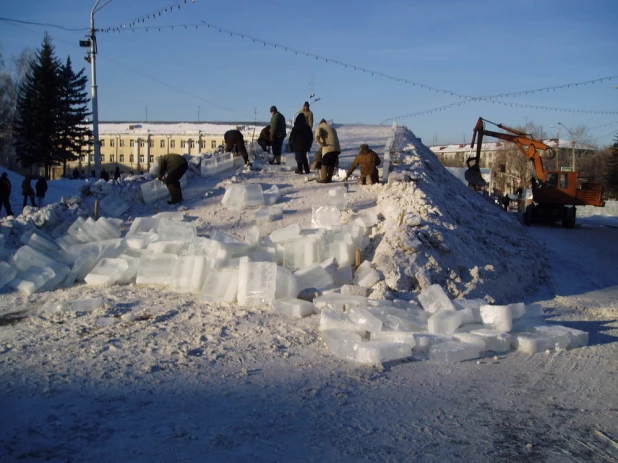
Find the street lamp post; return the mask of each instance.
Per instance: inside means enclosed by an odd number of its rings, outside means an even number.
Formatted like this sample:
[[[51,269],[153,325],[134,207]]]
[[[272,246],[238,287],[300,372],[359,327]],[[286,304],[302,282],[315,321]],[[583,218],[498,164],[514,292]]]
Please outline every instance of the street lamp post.
[[[573,133],[566,126],[560,122],[558,122],[558,124],[564,127],[571,136],[572,152],[572,172],[576,172],[575,165],[575,137]]]
[[[90,23],[90,52],[86,59],[91,65],[92,109],[93,136],[95,163],[95,177],[100,179],[101,162],[98,121],[98,102],[97,95],[96,72],[96,61],[97,47],[94,22],[94,17],[95,13],[110,3],[113,0],[106,0],[104,4],[99,7],[101,0],[97,0],[91,12]]]
[[[552,125],[551,128],[555,128],[557,132],[556,133],[556,164],[557,170],[560,170],[560,144],[559,146],[560,140],[560,128],[556,126]]]

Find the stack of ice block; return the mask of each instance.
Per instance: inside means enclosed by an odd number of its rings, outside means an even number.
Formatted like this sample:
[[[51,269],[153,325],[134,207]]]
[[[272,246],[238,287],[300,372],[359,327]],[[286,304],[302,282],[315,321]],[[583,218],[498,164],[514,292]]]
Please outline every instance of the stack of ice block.
[[[158,179],[154,179],[154,180],[146,182],[140,185],[143,201],[147,204],[151,204],[160,200],[165,199],[169,200],[171,197],[168,189],[166,185],[163,181],[159,181]],[[183,175],[180,180],[180,185],[184,188],[187,184],[187,175]]]
[[[129,209],[129,205],[124,201],[115,195],[107,195],[100,203],[100,207],[104,214],[108,216],[115,217],[119,217],[125,212]]]
[[[245,185],[239,184],[231,184],[226,187],[226,191],[223,197],[222,202],[223,205],[232,210],[240,210],[244,208],[263,206],[265,203],[261,185],[257,184],[249,184]]]
[[[218,174],[234,168],[242,167],[244,164],[244,160],[241,156],[234,157],[233,153],[229,152],[217,156],[217,155],[207,158],[202,159],[200,168],[202,177],[206,177]]]

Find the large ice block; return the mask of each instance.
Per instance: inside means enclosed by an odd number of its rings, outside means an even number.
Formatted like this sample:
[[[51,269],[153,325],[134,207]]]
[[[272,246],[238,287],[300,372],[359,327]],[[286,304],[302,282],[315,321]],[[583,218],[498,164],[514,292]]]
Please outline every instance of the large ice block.
[[[483,337],[486,343],[487,349],[497,353],[501,353],[506,352],[510,350],[512,342],[510,334],[491,329],[484,328],[482,329],[474,330],[469,333]]]
[[[260,306],[270,304],[274,301],[277,276],[277,265],[273,262],[252,262],[246,257],[240,257],[238,288],[238,301],[239,305],[254,306]]]
[[[292,272],[285,268],[277,265],[275,297],[277,299],[296,298],[299,291],[296,276]]]
[[[281,194],[279,189],[277,185],[273,185],[267,190],[263,191],[264,203],[267,205],[273,205],[277,203],[281,197]],[[276,220],[278,219],[274,219],[272,220]]]
[[[509,304],[510,309],[511,307],[512,320],[516,320],[521,318],[525,316],[526,314],[526,306],[524,302],[518,302],[520,303],[515,303]]]
[[[25,271],[32,267],[46,267],[55,260],[28,245],[26,245],[19,248],[13,256],[13,263],[18,271]]]
[[[135,282],[140,263],[140,257],[136,257],[128,253],[122,253],[119,257],[127,262],[128,267],[120,276],[116,282],[116,284],[122,285],[131,283]]]
[[[345,296],[340,294],[332,293],[331,294],[327,294],[317,297],[313,300],[314,306],[319,310],[323,310],[328,309],[343,312],[348,310],[353,307],[358,307],[367,308],[367,298],[359,296]]]
[[[48,266],[44,267],[31,266],[26,270],[20,273],[9,283],[11,287],[26,295],[30,295],[36,292],[48,281],[54,278],[55,274],[54,270]]]
[[[202,288],[203,284],[208,272],[207,261],[204,256],[180,256],[176,262],[174,269],[171,275],[171,280],[170,289],[175,292],[182,293],[198,293]]]
[[[125,238],[126,243],[129,248],[140,249],[146,249],[150,243],[156,242],[158,239],[158,234],[152,231],[147,232],[137,232]]]
[[[119,217],[130,208],[128,204],[117,196],[115,195],[107,195],[104,199],[100,201],[100,207],[103,212],[107,215],[113,217]]]
[[[129,230],[126,235],[126,239],[127,238],[137,233],[142,232],[154,232],[156,235],[161,218],[157,218],[158,214],[156,216],[150,217],[138,217],[134,219]]]
[[[416,343],[415,350],[420,351],[427,351],[433,346],[444,343],[451,342],[455,339],[449,336],[441,335],[437,335],[425,332],[412,332]]]
[[[143,201],[147,204],[151,204],[155,202],[164,199],[170,200],[171,196],[167,187],[162,181],[156,179],[151,181],[146,182],[140,185],[142,196]]]
[[[157,233],[160,241],[186,241],[188,242],[192,240],[197,236],[195,224],[187,222],[167,219],[161,219],[158,226]]]
[[[492,325],[497,330],[503,332],[508,332],[512,330],[512,316],[511,307],[507,306],[501,306],[483,305],[480,309],[482,320],[484,324]]]
[[[294,298],[285,298],[283,299],[278,299],[273,302],[274,311],[279,314],[291,317],[300,318],[314,314],[314,307],[312,303],[302,300]]]
[[[316,264],[317,260],[317,241],[313,236],[303,237],[305,236],[283,242],[283,265],[290,270],[298,270]]]
[[[385,362],[407,358],[412,355],[412,347],[408,344],[398,343],[383,341],[370,341],[361,343],[357,346],[356,355],[356,361],[366,364],[380,364]]]
[[[486,338],[470,332],[457,332],[452,334],[452,339],[460,342],[477,346],[480,350],[480,352],[488,351],[487,345]]]
[[[210,302],[225,302],[232,303],[237,300],[238,280],[239,270],[235,268],[227,268],[226,267],[213,269],[208,273],[205,279],[200,296],[201,299]]]
[[[341,224],[340,211],[337,207],[333,206],[312,206],[312,216],[311,223],[313,227],[318,228],[330,228],[335,227]]]
[[[349,316],[351,321],[355,323],[367,331],[371,333],[376,333],[381,331],[383,323],[380,319],[376,317],[370,312],[367,309],[359,307],[353,307],[348,310]]]
[[[294,274],[297,280],[298,290],[309,288],[322,288],[333,285],[334,281],[331,275],[322,267],[317,263],[297,271]]]
[[[516,333],[512,335],[512,347],[519,351],[530,354],[541,352],[555,348],[555,341],[549,337],[534,333]]]
[[[347,313],[331,310],[322,310],[320,317],[320,331],[335,329],[341,329],[351,331],[365,337],[366,330],[352,321]]]
[[[299,235],[301,230],[299,224],[293,224],[284,228],[273,231],[269,236],[270,240],[274,243],[278,243],[297,238]]]
[[[187,249],[189,242],[181,240],[169,241],[165,241],[159,240],[148,244],[146,251],[155,254],[160,254],[164,253],[171,254],[180,255]]]
[[[136,279],[136,284],[141,285],[170,285],[171,274],[178,259],[178,255],[168,254],[144,254],[141,259],[141,260]]]
[[[356,357],[356,349],[362,342],[361,336],[357,333],[342,329],[329,329],[321,332],[321,337],[327,347],[333,354],[337,358],[348,360],[354,360]]]
[[[17,273],[16,267],[12,266],[6,262],[0,261],[0,288],[4,287],[8,283],[12,281],[16,277]]]
[[[57,262],[50,263],[48,268],[52,269],[54,273],[53,277],[49,278],[38,290],[40,292],[47,291],[51,291],[55,289],[65,280],[70,271],[69,267],[61,263]]]
[[[441,362],[459,362],[474,359],[480,356],[481,349],[476,345],[459,342],[447,342],[434,345],[429,349],[429,359]]]
[[[588,345],[589,336],[587,332],[560,325],[549,325],[545,326],[537,326],[534,331],[534,333],[545,337],[551,338],[554,342],[556,349],[561,349],[581,347]]]
[[[126,272],[129,266],[126,260],[119,258],[104,258],[99,260],[92,270],[86,275],[84,279],[87,284],[94,285],[105,285],[110,286],[116,283],[119,278]]]
[[[370,332],[370,341],[384,341],[396,343],[407,344],[414,348],[416,345],[416,341],[413,334],[414,333],[402,331],[380,331],[376,332]]]
[[[424,310],[431,313],[434,313],[440,310],[449,310],[451,311],[456,310],[452,302],[441,286],[437,284],[434,284],[422,290],[418,296],[418,299]]]
[[[331,188],[328,191],[327,201],[327,205],[336,207],[340,211],[345,209],[346,203],[347,189],[341,185],[337,187]]]
[[[357,269],[353,280],[354,284],[368,288],[370,288],[381,279],[380,275],[371,265],[370,261],[364,261]]]
[[[98,260],[99,253],[97,249],[91,247],[83,250],[77,257],[62,285],[65,287],[70,287],[77,281],[83,281],[85,277],[94,267]]]
[[[72,263],[74,257],[59,248],[56,242],[49,240],[38,233],[34,232],[30,236],[26,243],[28,245],[34,249],[46,255],[54,260],[65,264]]]
[[[432,315],[428,320],[428,331],[434,334],[449,334],[453,333],[458,329],[462,322],[462,317],[460,312],[447,310],[439,310]]]

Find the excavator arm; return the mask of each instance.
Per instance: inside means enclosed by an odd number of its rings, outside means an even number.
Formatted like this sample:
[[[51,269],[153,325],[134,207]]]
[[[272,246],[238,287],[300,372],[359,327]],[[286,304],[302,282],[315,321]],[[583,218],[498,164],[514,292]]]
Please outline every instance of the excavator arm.
[[[484,136],[489,136],[503,140],[513,142],[527,159],[532,162],[537,180],[544,184],[547,177],[539,151],[550,150],[552,154],[550,158],[553,158],[553,149],[548,146],[543,142],[533,139],[531,135],[516,129],[511,128],[502,124],[496,124],[483,118],[479,118],[473,132],[473,135],[470,147],[474,148],[475,141],[478,139],[475,156],[468,158],[466,162],[468,169],[464,175],[469,184],[473,186],[480,182],[482,178],[480,172],[480,157],[482,146],[482,141]],[[510,133],[497,132],[484,129],[486,121]]]

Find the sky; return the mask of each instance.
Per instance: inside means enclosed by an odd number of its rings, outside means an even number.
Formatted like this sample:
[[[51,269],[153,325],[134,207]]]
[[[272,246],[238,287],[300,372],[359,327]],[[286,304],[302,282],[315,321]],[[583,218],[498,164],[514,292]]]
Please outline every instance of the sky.
[[[100,121],[268,121],[270,105],[276,105],[288,120],[313,93],[314,120],[327,119],[337,123],[392,124],[394,120],[412,130],[427,145],[470,142],[477,117],[517,127],[532,123],[542,128],[545,137],[572,138],[582,125],[588,129],[586,141],[608,147],[618,132],[618,61],[618,42],[615,38],[618,4],[615,0],[520,0],[510,3],[480,0],[380,0],[285,2],[281,0],[220,2],[200,0],[100,0],[95,17],[98,52],[96,62]],[[0,17],[47,26],[0,20],[0,50],[6,61],[26,48],[39,49],[46,30],[51,35],[57,56],[64,61],[69,55],[76,70],[84,66],[90,78],[91,70],[78,43],[88,32],[91,12],[97,0],[28,0],[20,2],[0,0]],[[542,91],[471,101],[470,97],[482,97],[550,88]],[[112,30],[127,25],[121,32]]]

